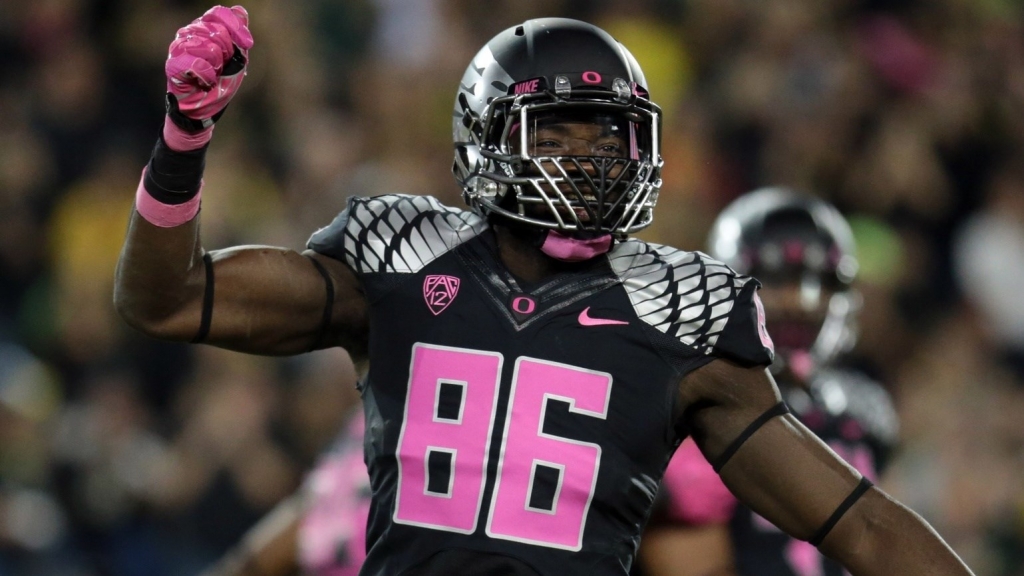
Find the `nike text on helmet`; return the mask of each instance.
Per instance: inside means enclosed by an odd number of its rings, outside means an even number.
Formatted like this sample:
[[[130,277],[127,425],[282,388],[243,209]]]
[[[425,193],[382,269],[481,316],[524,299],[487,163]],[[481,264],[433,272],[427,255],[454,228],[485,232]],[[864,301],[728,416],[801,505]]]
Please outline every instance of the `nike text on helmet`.
[[[649,226],[661,183],[660,130],[661,110],[650,100],[642,71],[632,55],[606,32],[590,24],[570,19],[545,18],[530,20],[502,32],[481,49],[466,70],[455,101],[453,120],[454,159],[453,172],[470,207],[485,215],[495,213],[526,224],[569,232],[592,232],[624,236]],[[621,155],[545,155],[542,150],[531,150],[527,137],[542,122],[566,118],[582,122],[597,122],[619,131],[626,148]]]
[[[708,241],[708,251],[712,257],[725,263],[740,273],[753,275],[767,284],[776,278],[811,278],[826,285],[834,294],[828,302],[825,320],[807,351],[818,366],[826,364],[853,346],[856,340],[856,316],[860,308],[861,297],[851,286],[857,272],[856,248],[851,230],[846,220],[834,206],[824,200],[786,188],[772,187],[755,190],[738,198],[722,211],[713,225]]]

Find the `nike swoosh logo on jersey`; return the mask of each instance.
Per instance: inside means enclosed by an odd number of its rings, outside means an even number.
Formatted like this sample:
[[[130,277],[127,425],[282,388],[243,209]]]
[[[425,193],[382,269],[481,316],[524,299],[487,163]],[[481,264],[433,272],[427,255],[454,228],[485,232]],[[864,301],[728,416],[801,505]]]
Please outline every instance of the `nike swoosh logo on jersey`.
[[[610,319],[594,318],[589,315],[590,306],[588,307],[579,314],[578,320],[581,325],[589,327],[591,326],[612,325],[628,325],[630,322]]]

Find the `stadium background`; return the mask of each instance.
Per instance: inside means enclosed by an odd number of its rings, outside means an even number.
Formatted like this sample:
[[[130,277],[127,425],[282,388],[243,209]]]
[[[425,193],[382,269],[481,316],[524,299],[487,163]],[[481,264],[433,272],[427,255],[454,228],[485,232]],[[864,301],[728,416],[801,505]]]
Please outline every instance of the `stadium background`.
[[[1024,12],[1015,0],[644,0],[598,2],[563,0],[249,0],[255,46],[246,85],[218,128],[208,159],[202,228],[207,249],[254,242],[301,248],[310,231],[329,222],[347,195],[408,192],[461,202],[450,173],[450,106],[464,66],[489,36],[522,19],[544,15],[574,16],[603,25],[632,50],[647,72],[651,91],[664,110],[665,184],[649,239],[697,250],[717,210],[743,191],[766,184],[785,184],[815,192],[837,203],[850,217],[860,243],[863,335],[853,360],[893,391],[903,421],[901,446],[884,487],[930,520],[981,576],[1024,575],[1024,210]],[[184,0],[5,0],[0,3],[0,574],[191,576],[239,538],[244,529],[294,489],[355,401],[352,368],[343,352],[323,352],[292,359],[269,359],[152,341],[130,332],[112,311],[110,282],[137,181],[161,123],[164,52],[175,31],[210,5]]]

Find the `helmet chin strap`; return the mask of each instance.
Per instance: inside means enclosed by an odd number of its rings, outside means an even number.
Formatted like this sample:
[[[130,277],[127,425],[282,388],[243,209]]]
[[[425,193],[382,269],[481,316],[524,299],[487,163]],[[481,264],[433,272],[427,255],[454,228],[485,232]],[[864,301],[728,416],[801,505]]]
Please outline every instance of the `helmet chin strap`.
[[[545,236],[540,248],[543,253],[555,259],[568,262],[578,262],[587,260],[606,253],[610,250],[613,242],[611,234],[603,234],[590,238],[576,238],[555,230],[549,230]]]
[[[608,233],[584,232],[578,233],[581,237],[576,237],[557,230],[541,228],[513,220],[492,212],[488,217],[492,224],[497,224],[506,228],[514,234],[540,249],[542,253],[554,259],[566,262],[579,262],[591,259],[606,253],[610,250],[613,244],[613,236]]]

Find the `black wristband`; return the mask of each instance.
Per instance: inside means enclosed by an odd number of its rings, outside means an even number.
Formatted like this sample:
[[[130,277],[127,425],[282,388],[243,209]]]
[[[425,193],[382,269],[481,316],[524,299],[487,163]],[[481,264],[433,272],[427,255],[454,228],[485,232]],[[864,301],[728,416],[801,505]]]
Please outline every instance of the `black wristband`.
[[[155,146],[142,183],[151,196],[161,203],[175,205],[184,203],[192,199],[199,191],[205,166],[205,158],[208,145],[193,151],[179,152],[168,147],[161,134]]]

